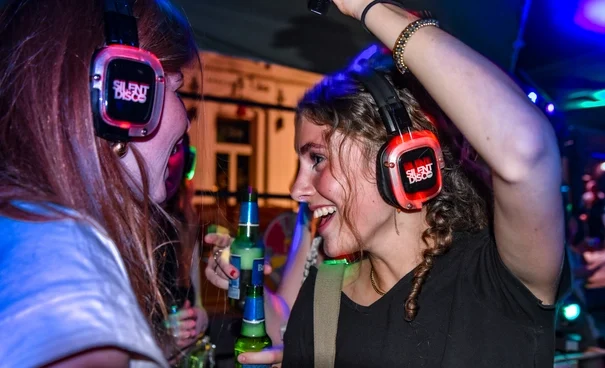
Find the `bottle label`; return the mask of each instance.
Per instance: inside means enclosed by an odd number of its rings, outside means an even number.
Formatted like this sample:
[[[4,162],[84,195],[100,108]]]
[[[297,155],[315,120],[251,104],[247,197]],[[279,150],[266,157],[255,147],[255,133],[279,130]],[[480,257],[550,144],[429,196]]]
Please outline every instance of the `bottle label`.
[[[243,321],[247,323],[257,324],[265,321],[263,297],[254,298],[246,297],[246,301],[244,310]]]
[[[264,283],[264,258],[258,258],[253,260],[252,271],[251,279],[252,285],[263,285]]]
[[[234,255],[232,254],[230,258],[230,262],[237,270],[239,274],[237,278],[229,280],[228,298],[235,299],[239,299],[241,290],[240,286],[241,268],[241,257],[238,255]]]

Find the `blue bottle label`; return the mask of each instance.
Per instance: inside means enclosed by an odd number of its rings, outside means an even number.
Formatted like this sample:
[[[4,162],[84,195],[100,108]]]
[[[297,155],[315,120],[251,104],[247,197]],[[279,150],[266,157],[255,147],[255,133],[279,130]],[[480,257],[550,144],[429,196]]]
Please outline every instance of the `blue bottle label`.
[[[234,255],[232,254],[230,258],[230,262],[238,271],[238,277],[234,279],[230,279],[229,282],[228,294],[228,298],[235,299],[240,299],[240,286],[241,264],[241,257],[238,255]]]
[[[254,323],[259,323],[265,321],[263,298],[261,297],[256,298],[246,297],[243,319],[245,322]]]
[[[263,285],[264,283],[264,258],[253,259],[252,274],[251,279],[252,285]]]

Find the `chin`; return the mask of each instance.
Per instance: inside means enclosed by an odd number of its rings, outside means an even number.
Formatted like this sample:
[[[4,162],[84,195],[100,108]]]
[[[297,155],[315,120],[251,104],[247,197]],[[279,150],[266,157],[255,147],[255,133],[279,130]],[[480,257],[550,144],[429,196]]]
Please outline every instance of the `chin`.
[[[162,185],[161,188],[156,189],[151,192],[150,194],[151,200],[157,204],[160,204],[166,201],[167,197],[167,194],[166,189],[164,185]]]
[[[357,246],[355,241],[347,242],[348,244],[345,246],[342,245],[340,241],[331,241],[324,238],[323,247],[324,252],[328,257],[333,258],[339,257],[352,254],[359,251],[359,247]]]

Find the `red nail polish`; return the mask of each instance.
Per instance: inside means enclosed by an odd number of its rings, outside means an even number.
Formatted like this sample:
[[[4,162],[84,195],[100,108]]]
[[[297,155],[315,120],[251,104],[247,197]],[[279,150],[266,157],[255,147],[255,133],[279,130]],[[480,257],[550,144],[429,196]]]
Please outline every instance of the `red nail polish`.
[[[234,276],[236,272],[237,271],[233,270],[230,272],[230,276],[233,277],[234,277]]]

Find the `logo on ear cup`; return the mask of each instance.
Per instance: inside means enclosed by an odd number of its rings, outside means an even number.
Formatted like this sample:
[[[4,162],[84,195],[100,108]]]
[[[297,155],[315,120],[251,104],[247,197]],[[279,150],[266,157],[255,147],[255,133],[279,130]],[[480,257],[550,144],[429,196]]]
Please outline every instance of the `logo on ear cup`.
[[[134,82],[128,82],[124,80],[113,80],[114,100],[121,100],[130,102],[143,103],[147,102],[147,95],[150,85],[148,84],[141,84]]]
[[[404,163],[404,169],[409,183],[412,184],[423,181],[429,179],[433,177],[433,162],[427,158],[415,160],[413,163]]]

